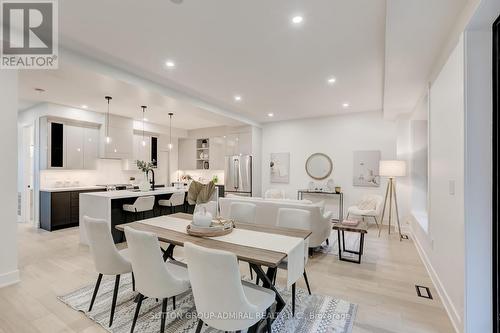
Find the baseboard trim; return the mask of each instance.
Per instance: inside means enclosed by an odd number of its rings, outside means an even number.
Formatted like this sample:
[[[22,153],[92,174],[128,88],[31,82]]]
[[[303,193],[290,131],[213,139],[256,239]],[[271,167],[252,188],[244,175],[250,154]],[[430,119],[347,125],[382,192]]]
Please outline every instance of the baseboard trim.
[[[409,228],[410,234],[413,240],[418,253],[434,285],[448,315],[455,331],[455,332],[459,333],[463,332],[460,323],[461,321],[458,312],[453,304],[442,283],[438,276],[425,252],[422,247],[417,237],[415,237],[415,233],[413,229],[413,225],[414,221],[409,222]]]
[[[19,270],[14,270],[16,271],[13,271],[6,273],[0,275],[0,288],[8,286],[19,282],[20,281],[20,277]]]

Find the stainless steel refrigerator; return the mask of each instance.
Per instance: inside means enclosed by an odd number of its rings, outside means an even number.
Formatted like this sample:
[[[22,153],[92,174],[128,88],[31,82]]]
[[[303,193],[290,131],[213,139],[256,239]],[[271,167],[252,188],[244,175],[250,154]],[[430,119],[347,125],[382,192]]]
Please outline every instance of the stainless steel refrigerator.
[[[234,194],[244,196],[252,196],[252,156],[246,155],[225,156],[225,171],[224,175],[225,189],[225,193]]]

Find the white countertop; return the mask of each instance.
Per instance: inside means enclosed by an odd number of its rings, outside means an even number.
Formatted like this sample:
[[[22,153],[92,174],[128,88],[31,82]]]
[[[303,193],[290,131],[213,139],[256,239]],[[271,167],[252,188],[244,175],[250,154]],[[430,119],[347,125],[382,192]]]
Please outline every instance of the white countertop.
[[[94,186],[84,186],[66,187],[62,187],[44,188],[40,189],[40,191],[47,192],[57,192],[74,191],[93,190],[102,189],[106,189],[106,187],[93,185]]]
[[[144,192],[138,191],[124,190],[112,191],[100,192],[82,193],[81,196],[87,196],[100,197],[108,199],[112,199],[129,198],[154,195],[168,194],[176,192],[187,192],[187,189],[177,189],[173,187],[166,187],[164,188],[159,188],[153,191],[148,191]]]

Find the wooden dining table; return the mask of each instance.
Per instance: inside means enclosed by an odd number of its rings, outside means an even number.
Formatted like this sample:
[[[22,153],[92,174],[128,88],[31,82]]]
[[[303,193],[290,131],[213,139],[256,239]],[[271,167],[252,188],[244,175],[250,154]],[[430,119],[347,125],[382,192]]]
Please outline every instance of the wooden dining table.
[[[116,225],[115,228],[121,231],[126,227],[130,227],[136,230],[146,231],[156,234],[159,240],[169,244],[168,248],[164,252],[164,260],[170,258],[174,260],[173,253],[175,246],[184,246],[184,243],[189,242],[201,246],[213,249],[228,251],[234,253],[240,261],[248,262],[251,268],[263,283],[263,287],[273,290],[276,295],[276,300],[275,319],[279,312],[283,309],[286,303],[275,287],[273,282],[279,265],[287,256],[285,253],[235,244],[228,242],[212,239],[208,237],[199,237],[176,231],[160,227],[147,224],[143,220],[124,224]],[[243,229],[298,238],[306,239],[311,235],[311,231],[258,224],[253,224],[234,222],[235,228]],[[177,213],[165,216],[165,222],[170,217],[192,220],[192,215],[184,213]],[[268,267],[265,273],[262,267]]]

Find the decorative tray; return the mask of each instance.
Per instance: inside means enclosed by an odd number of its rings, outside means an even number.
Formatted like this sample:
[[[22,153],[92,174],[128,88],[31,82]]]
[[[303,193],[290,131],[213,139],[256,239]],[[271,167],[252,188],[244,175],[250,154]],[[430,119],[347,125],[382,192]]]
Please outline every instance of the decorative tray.
[[[211,226],[205,227],[197,226],[192,223],[187,226],[186,230],[189,235],[200,237],[213,237],[226,235],[232,232],[233,228],[234,228],[234,224],[232,220],[213,220]]]

